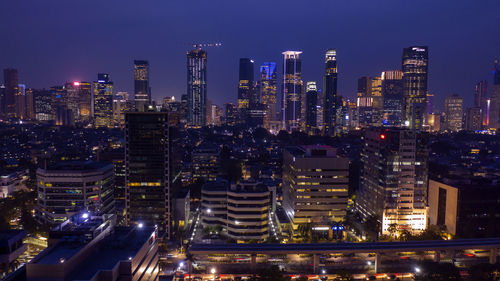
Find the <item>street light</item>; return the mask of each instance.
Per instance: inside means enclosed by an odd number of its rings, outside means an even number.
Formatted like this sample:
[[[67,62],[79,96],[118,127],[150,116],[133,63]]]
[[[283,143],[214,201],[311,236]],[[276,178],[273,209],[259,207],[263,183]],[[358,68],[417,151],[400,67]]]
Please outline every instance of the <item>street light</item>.
[[[324,269],[322,269],[322,273],[323,275],[326,274],[326,270]]]
[[[215,268],[211,268],[211,274],[215,274],[216,273],[216,269]]]
[[[207,209],[207,213],[211,214],[209,213],[211,213],[211,209]]]
[[[143,223],[139,223],[138,226],[138,228],[143,228],[144,224],[143,226]]]
[[[370,266],[372,265],[372,262],[371,261],[367,261],[367,265]]]
[[[418,267],[415,267],[415,271],[416,273],[420,273],[421,271],[422,270]]]

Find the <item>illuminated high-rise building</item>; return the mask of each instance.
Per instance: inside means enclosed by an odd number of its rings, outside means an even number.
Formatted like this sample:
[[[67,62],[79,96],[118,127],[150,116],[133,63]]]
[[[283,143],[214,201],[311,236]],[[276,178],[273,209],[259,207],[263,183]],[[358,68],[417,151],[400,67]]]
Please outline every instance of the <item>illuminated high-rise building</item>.
[[[18,90],[15,95],[15,116],[20,119],[25,119],[26,117],[26,97],[25,95],[26,87],[23,83],[18,85]]]
[[[166,238],[170,239],[170,158],[169,149],[170,145],[168,117],[168,113],[164,112],[129,112],[125,114],[125,157],[126,173],[125,177],[126,185],[126,219],[128,224],[137,224],[141,223],[152,226],[157,225],[161,230],[165,232]]]
[[[244,120],[247,111],[251,104],[256,102],[253,97],[254,71],[254,63],[252,59],[246,58],[240,58],[239,65],[239,73],[238,96],[238,106],[239,114],[241,119],[239,120]]]
[[[489,128],[500,129],[500,67],[496,58],[494,62],[493,79],[493,84],[491,88],[490,104],[489,115]]]
[[[306,131],[311,134],[317,127],[317,112],[318,96],[318,92],[316,82],[306,82],[306,110],[305,117]]]
[[[300,129],[302,106],[302,88],[303,82],[301,76],[301,65],[300,54],[303,52],[297,51],[286,51],[282,53],[284,57],[283,68],[283,74],[284,76],[283,81],[282,114],[282,128],[291,131],[296,129]]]
[[[98,80],[93,82],[93,106],[94,126],[97,128],[102,127],[106,127],[111,128],[114,126],[113,121],[113,103],[114,87],[113,82],[109,79],[109,74],[99,73],[98,76]]]
[[[324,135],[331,136],[335,134],[336,121],[337,95],[337,79],[338,73],[336,57],[336,49],[328,49],[325,55],[325,70],[323,92],[324,101],[323,104],[323,127]]]
[[[207,52],[199,48],[194,49],[194,50],[187,52],[187,98],[188,104],[187,121],[189,126],[196,127],[201,127],[206,125],[206,114],[207,92],[207,70],[206,66],[207,62]]]
[[[366,127],[370,126],[375,125],[376,121],[375,114],[375,110],[373,106],[372,87],[372,78],[368,76],[358,78],[357,100],[358,118],[358,123],[360,127]]]
[[[26,103],[26,115],[27,119],[34,120],[35,118],[34,98],[34,89],[30,88],[28,88],[27,90],[26,88],[26,93],[25,97]]]
[[[404,100],[403,105],[403,121],[405,126],[412,129],[421,130],[426,117],[426,105],[428,62],[428,46],[411,46],[413,47],[404,48],[402,58],[403,84],[403,96]]]
[[[398,127],[401,126],[402,118],[403,89],[403,75],[402,71],[396,70],[386,71],[382,72],[381,81],[382,79],[382,87],[383,107],[382,124],[385,126],[394,126]]]
[[[477,131],[482,129],[481,118],[481,109],[478,107],[472,107],[467,109],[465,117],[465,129],[468,131]]]
[[[151,90],[149,84],[149,62],[145,60],[134,60],[134,98],[136,109],[140,112],[144,112],[147,106],[151,104]]]
[[[450,131],[459,131],[462,129],[463,117],[463,98],[455,94],[453,94],[447,97],[446,97],[444,106],[445,112],[445,128]]]
[[[6,116],[11,117],[16,117],[16,96],[19,91],[19,86],[18,73],[17,69],[8,68],[4,70],[4,74],[5,98],[4,96],[5,105],[4,107]]]
[[[428,156],[427,139],[417,131],[408,129],[372,127],[366,129],[361,154],[361,163],[360,188],[356,196],[356,209],[365,218],[372,216],[376,217],[381,223],[381,231],[385,234],[389,233],[389,226],[396,224],[398,230],[407,230],[411,232],[419,232],[427,228],[427,179],[428,175],[427,162]]]
[[[481,112],[481,116],[480,119],[482,128],[487,128],[488,126],[488,83],[486,80],[482,80],[477,83],[474,88],[474,107],[479,108]]]
[[[66,83],[64,87],[65,89],[65,102],[64,106],[71,111],[73,119],[77,122],[83,122],[89,121],[91,116],[92,98],[92,88],[90,82],[85,82],[75,81],[70,83]]]
[[[232,126],[236,125],[237,119],[237,107],[235,104],[231,103],[225,103],[224,106],[224,123],[228,126]]]
[[[261,101],[265,108],[266,112],[264,119],[264,127],[268,129],[271,128],[270,124],[277,121],[277,71],[275,62],[264,62],[260,67],[260,93]]]
[[[50,121],[55,119],[53,107],[53,101],[54,99],[51,91],[43,89],[44,90],[34,90],[33,95],[34,101],[34,105],[35,119],[38,121]]]

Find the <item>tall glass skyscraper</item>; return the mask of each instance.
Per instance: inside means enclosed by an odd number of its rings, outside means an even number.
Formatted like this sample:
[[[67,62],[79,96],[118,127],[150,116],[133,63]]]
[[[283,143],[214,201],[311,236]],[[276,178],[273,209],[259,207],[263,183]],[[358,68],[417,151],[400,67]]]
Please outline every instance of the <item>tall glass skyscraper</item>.
[[[382,79],[382,88],[383,106],[382,125],[385,126],[391,126],[400,127],[402,120],[403,87],[403,75],[402,71],[396,70],[386,71],[382,72],[381,81]]]
[[[128,224],[135,224],[142,223],[149,226],[158,225],[161,230],[165,231],[168,240],[170,237],[170,201],[169,136],[168,113],[164,112],[130,112],[125,114],[125,149],[126,153],[125,157],[126,171],[126,218]]]
[[[480,117],[481,127],[483,128],[487,128],[488,124],[488,92],[487,90],[488,86],[488,82],[485,80],[483,80],[478,82],[475,86],[474,91],[474,107],[479,108],[480,110]]]
[[[306,130],[308,132],[313,132],[317,126],[317,110],[318,94],[316,82],[307,82],[306,85],[306,114],[305,118]]]
[[[252,59],[246,58],[240,58],[239,65],[239,73],[238,96],[238,109],[242,111],[250,107],[250,103],[258,102],[253,98],[254,73],[254,63]]]
[[[112,81],[110,81],[109,74],[99,73],[98,76],[98,80],[93,82],[93,106],[94,126],[97,128],[102,127],[113,128],[113,102],[114,86]]]
[[[149,84],[149,65],[148,61],[144,60],[134,60],[134,98],[137,111],[144,112],[146,107],[151,104],[151,92]]]
[[[291,131],[295,129],[300,129],[302,105],[302,88],[303,82],[301,78],[301,65],[300,54],[303,52],[297,51],[286,51],[282,53],[284,57],[283,68],[283,87],[282,110],[282,128]]]
[[[500,129],[500,67],[496,58],[494,62],[493,77],[493,84],[491,88],[490,104],[489,117],[489,128]]]
[[[411,46],[413,47],[404,48],[402,58],[403,84],[403,94],[404,98],[403,109],[404,116],[403,118],[405,126],[411,129],[421,130],[426,117],[426,111],[428,60],[428,46]]]
[[[19,86],[18,73],[17,69],[7,68],[9,69],[4,69],[5,93],[4,102],[5,104],[3,105],[5,113],[8,117],[16,117],[16,95],[18,95],[19,90]]]
[[[194,50],[187,52],[187,87],[188,109],[188,125],[194,127],[200,127],[206,125],[206,115],[207,93],[207,71],[206,67],[207,59],[207,52],[199,48],[194,49]]]
[[[277,120],[277,81],[276,62],[264,62],[260,67],[260,91],[261,101],[265,108],[266,112],[264,123],[264,128],[270,129],[270,123]]]
[[[337,100],[337,79],[338,73],[336,57],[336,49],[328,49],[325,55],[325,68],[323,96],[324,96],[323,111],[323,127],[324,135],[331,136],[335,135],[335,127]]]

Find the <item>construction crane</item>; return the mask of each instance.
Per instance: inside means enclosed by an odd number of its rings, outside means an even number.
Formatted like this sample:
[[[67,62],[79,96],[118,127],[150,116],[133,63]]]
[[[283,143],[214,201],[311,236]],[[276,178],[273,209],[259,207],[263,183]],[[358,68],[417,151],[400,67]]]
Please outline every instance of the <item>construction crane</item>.
[[[222,43],[220,42],[216,42],[218,43],[195,43],[192,45],[194,49],[195,48],[198,49],[198,48],[209,47],[218,47],[222,46]]]

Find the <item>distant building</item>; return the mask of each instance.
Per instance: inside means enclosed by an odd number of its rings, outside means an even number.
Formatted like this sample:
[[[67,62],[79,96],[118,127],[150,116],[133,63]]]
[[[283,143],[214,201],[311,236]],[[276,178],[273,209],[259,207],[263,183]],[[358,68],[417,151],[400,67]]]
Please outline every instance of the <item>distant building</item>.
[[[480,108],[481,114],[481,129],[486,128],[488,128],[488,122],[489,104],[488,99],[489,101],[488,94],[488,83],[486,80],[482,80],[477,83],[474,88],[474,107],[479,108]]]
[[[5,198],[9,196],[14,192],[23,189],[27,189],[26,184],[27,179],[28,181],[29,175],[29,170],[25,169],[27,170],[22,170],[14,172],[9,172],[0,174],[0,198]]]
[[[403,83],[403,125],[409,128],[414,129],[421,130],[425,122],[427,101],[426,101],[428,74],[428,46],[412,46],[403,49],[402,61]]]
[[[272,123],[277,121],[277,71],[275,62],[264,62],[260,69],[260,93],[261,101],[264,106],[266,110],[264,125],[266,129],[270,130]]]
[[[224,106],[224,123],[229,126],[233,126],[236,125],[237,119],[238,118],[237,113],[237,107],[235,104],[229,103],[225,103]]]
[[[494,62],[493,80],[493,84],[491,88],[490,102],[489,111],[489,128],[500,129],[500,67],[496,58]]]
[[[93,109],[94,125],[96,128],[105,127],[111,128],[114,127],[113,120],[113,105],[114,87],[113,82],[109,79],[109,74],[99,73],[98,76],[98,80],[93,82]]]
[[[336,49],[328,49],[325,55],[325,69],[323,91],[324,100],[322,104],[323,114],[323,125],[324,135],[331,136],[335,135],[335,120],[337,104],[337,79],[338,73],[336,55]]]
[[[444,106],[445,110],[445,125],[447,130],[452,131],[459,131],[462,129],[463,117],[463,98],[455,94],[453,94],[447,97],[446,97]]]
[[[26,281],[50,280],[55,281],[77,280],[108,281],[158,280],[159,269],[158,264],[158,233],[154,227],[147,225],[128,227],[116,227],[113,216],[96,216],[92,214],[80,213],[52,229],[49,234],[49,247],[33,259],[30,263],[26,264]]]
[[[394,128],[390,129],[378,128],[370,128],[365,131],[363,148],[361,152],[361,161],[362,165],[359,191],[356,197],[356,210],[366,218],[373,216],[380,220],[382,227],[382,233],[387,234],[389,226],[395,224],[398,230],[407,230],[411,232],[418,232],[426,229],[427,225],[426,198],[428,173],[427,168],[428,150],[425,138],[414,130]]]
[[[283,207],[290,220],[292,227],[296,232],[300,224],[310,224],[314,227],[325,228],[327,232],[333,224],[344,220],[346,214],[348,195],[349,169],[349,159],[338,155],[336,149],[328,146],[315,146],[292,147],[283,151]]]
[[[266,240],[269,236],[269,215],[272,204],[271,192],[266,185],[256,181],[241,181],[236,184],[230,184],[225,181],[217,181],[206,183],[202,188],[202,226],[215,226],[219,225],[227,230],[228,237],[237,240],[257,240],[261,241]]]
[[[34,89],[30,88],[26,89],[26,97],[25,95],[26,103],[26,118],[30,120],[35,120],[35,116],[34,97]],[[1,101],[0,103],[1,105]]]
[[[391,71],[384,71],[381,76],[382,84],[383,109],[382,124],[384,126],[394,126],[399,127],[401,126],[402,118],[403,92],[403,75],[402,71],[396,70]]]
[[[476,107],[472,107],[467,109],[465,120],[465,129],[469,131],[477,131],[482,129],[482,115],[481,108]]]
[[[455,235],[459,238],[475,238],[498,237],[500,234],[500,204],[498,199],[500,198],[500,181],[499,177],[491,179],[478,177],[464,178],[458,176],[453,178],[433,179],[429,180],[429,223],[432,225],[437,225],[441,227],[448,233]]]
[[[372,77],[366,76],[358,78],[357,101],[357,108],[358,124],[360,127],[364,127],[377,126],[376,110],[374,107],[374,99],[372,95]]]
[[[239,65],[239,73],[238,96],[238,104],[239,120],[243,122],[246,118],[247,111],[250,107],[250,103],[255,103],[254,97],[254,63],[252,59],[246,58],[240,58]]]
[[[207,52],[199,48],[197,48],[187,53],[187,70],[188,74],[187,95],[187,118],[188,125],[194,127],[201,127],[206,125],[207,84]]]
[[[301,63],[300,54],[303,52],[297,51],[286,51],[282,53],[284,57],[283,72],[284,78],[283,82],[282,113],[282,121],[283,123],[282,128],[289,131],[300,130],[302,115],[301,117],[302,109],[302,90],[303,82],[301,76]]]
[[[38,121],[47,121],[54,120],[56,116],[53,116],[53,96],[49,90],[42,89],[44,90],[34,90],[33,94],[34,98],[34,102],[35,118]]]
[[[3,273],[7,273],[11,271],[15,266],[14,261],[27,251],[27,245],[23,241],[26,237],[27,234],[25,230],[16,230],[12,229],[10,230],[0,230],[0,269]]]
[[[220,152],[218,146],[212,145],[208,143],[202,143],[192,151],[192,156],[191,156],[193,168],[193,179],[196,180],[211,181],[215,180],[219,172],[220,163],[219,162],[219,154]]]
[[[149,83],[149,62],[146,60],[134,60],[134,94],[135,108],[140,112],[144,112],[151,103],[151,91]]]
[[[317,112],[318,98],[318,94],[316,82],[306,82],[306,113],[305,117],[306,131],[310,133],[313,133],[317,127]]]
[[[167,239],[170,239],[170,185],[171,181],[170,174],[170,143],[168,114],[164,112],[130,112],[125,114],[125,156],[126,172],[125,176],[126,182],[126,217],[128,225],[135,224],[158,225],[160,229],[164,232]]]
[[[83,211],[87,211],[97,214],[110,214],[114,212],[113,184],[113,166],[110,164],[95,162],[81,162],[62,162],[45,169],[40,168],[36,171],[38,195],[37,205],[35,208],[35,216],[40,221],[51,224],[56,224],[64,221],[75,214]]]
[[[16,117],[18,118],[16,110],[16,96],[19,92],[19,87],[18,70],[16,69],[8,68],[4,70],[4,77],[5,95],[4,99],[5,105],[4,104],[5,115],[9,117]]]

